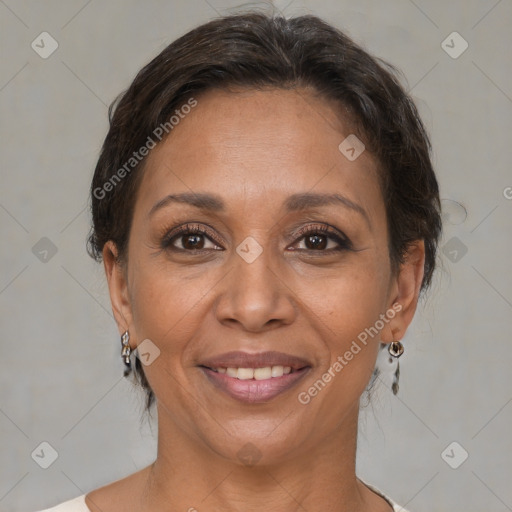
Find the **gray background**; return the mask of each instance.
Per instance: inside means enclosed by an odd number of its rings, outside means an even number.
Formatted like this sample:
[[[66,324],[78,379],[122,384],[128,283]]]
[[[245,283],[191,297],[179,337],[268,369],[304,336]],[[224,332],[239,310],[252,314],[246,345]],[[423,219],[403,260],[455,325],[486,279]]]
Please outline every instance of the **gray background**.
[[[156,423],[141,422],[142,396],[122,376],[117,335],[101,267],[86,255],[84,243],[88,229],[87,192],[98,152],[107,128],[107,105],[128,86],[138,69],[181,33],[239,5],[228,0],[146,1],[95,0],[45,1],[0,0],[2,68],[0,91],[2,150],[0,204],[1,241],[0,310],[1,325],[0,418],[0,510],[13,512],[42,509],[124,476],[153,461]],[[511,376],[512,286],[511,257],[512,179],[510,149],[512,128],[511,39],[512,1],[497,1],[315,1],[285,0],[275,3],[287,16],[312,12],[338,26],[371,51],[401,68],[432,137],[435,164],[441,185],[445,223],[439,271],[433,287],[405,337],[400,392],[396,397],[382,384],[361,416],[358,473],[412,511],[493,512],[512,510]],[[48,59],[42,59],[30,46],[42,31],[48,31],[60,46]],[[440,44],[456,30],[470,46],[457,58],[450,57]],[[46,440],[59,456],[47,470],[37,465],[52,454],[30,456]],[[444,43],[460,52],[462,40],[453,38]],[[465,449],[469,456],[461,465]]]

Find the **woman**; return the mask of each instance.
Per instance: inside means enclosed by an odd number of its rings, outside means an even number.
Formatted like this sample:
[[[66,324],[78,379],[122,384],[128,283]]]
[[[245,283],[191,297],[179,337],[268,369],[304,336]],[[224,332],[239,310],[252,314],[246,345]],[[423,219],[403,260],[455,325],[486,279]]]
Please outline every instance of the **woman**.
[[[133,368],[147,394],[147,407],[155,403],[158,411],[158,452],[155,462],[139,472],[56,507],[52,511],[286,511],[385,512],[404,509],[380,491],[356,477],[355,460],[360,396],[376,381],[375,362],[381,347],[396,361],[405,348],[400,343],[414,315],[419,295],[431,282],[441,228],[438,186],[429,155],[429,141],[415,107],[388,65],[370,56],[342,33],[314,16],[286,19],[251,13],[221,18],[194,29],[164,49],[137,77],[111,111],[111,121],[91,186],[93,223],[89,252],[104,263],[114,315],[118,325],[126,374]]]

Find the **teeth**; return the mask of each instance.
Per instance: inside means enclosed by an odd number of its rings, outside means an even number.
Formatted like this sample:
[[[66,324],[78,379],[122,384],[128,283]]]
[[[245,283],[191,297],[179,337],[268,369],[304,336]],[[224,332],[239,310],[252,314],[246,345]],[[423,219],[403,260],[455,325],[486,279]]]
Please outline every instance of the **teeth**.
[[[213,370],[219,373],[225,374],[230,377],[237,378],[241,380],[250,380],[248,379],[263,380],[275,377],[279,377],[291,373],[291,367],[288,366],[284,367],[278,364],[277,366],[257,368],[237,368],[231,367],[225,368],[221,367],[217,368],[213,368]]]
[[[246,380],[254,378],[254,369],[248,368],[238,368],[237,373],[237,378],[241,380]]]
[[[253,370],[254,379],[257,380],[261,380],[268,379],[272,377],[272,368],[270,367],[266,367],[262,368],[258,368]]]
[[[229,367],[231,368],[227,368],[226,373],[229,377],[233,377],[236,378],[238,373],[238,369],[237,368],[233,368]]]
[[[273,366],[271,370],[271,376],[274,377],[279,377],[283,375],[284,373],[284,368],[281,366]]]

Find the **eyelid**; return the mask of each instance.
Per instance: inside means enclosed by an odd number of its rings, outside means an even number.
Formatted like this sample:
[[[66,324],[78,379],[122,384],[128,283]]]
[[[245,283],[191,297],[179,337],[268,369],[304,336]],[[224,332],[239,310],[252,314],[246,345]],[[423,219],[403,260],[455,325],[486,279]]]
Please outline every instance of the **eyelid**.
[[[308,224],[295,231],[291,236],[293,239],[292,244],[295,245],[309,235],[320,233],[334,240],[338,245],[338,247],[324,250],[304,249],[300,251],[306,251],[322,253],[352,248],[352,243],[344,234],[334,227],[324,224]],[[194,252],[191,250],[186,250],[175,247],[172,241],[181,235],[188,234],[197,234],[202,235],[209,239],[212,243],[222,247],[223,241],[217,240],[220,238],[210,226],[202,223],[194,223],[188,222],[170,230],[163,236],[161,244],[163,248],[167,248],[171,247],[179,251]],[[196,252],[212,250],[211,249],[197,249]]]
[[[309,224],[296,231],[291,235],[295,238],[294,245],[310,234],[320,233],[324,235],[329,235],[329,237],[335,240],[339,247],[335,249],[329,249],[321,251],[309,250],[312,252],[328,252],[345,249],[345,250],[352,249],[352,243],[348,237],[344,233],[329,225],[323,224]]]
[[[314,224],[309,224],[300,228],[293,233],[293,237],[303,236],[306,234],[313,232],[320,232],[325,233],[334,234],[340,237],[340,238],[344,238],[348,240],[346,236],[341,232],[335,228],[327,224],[323,223],[312,223]]]
[[[194,223],[188,222],[170,230],[163,236],[161,244],[163,248],[169,248],[170,246],[174,249],[189,252],[193,251],[187,251],[174,246],[172,242],[173,239],[185,234],[191,233],[192,234],[197,234],[205,236],[212,242],[217,245],[222,246],[222,242],[218,240],[220,238],[209,225],[201,223]],[[210,250],[208,249],[197,249],[199,251]]]

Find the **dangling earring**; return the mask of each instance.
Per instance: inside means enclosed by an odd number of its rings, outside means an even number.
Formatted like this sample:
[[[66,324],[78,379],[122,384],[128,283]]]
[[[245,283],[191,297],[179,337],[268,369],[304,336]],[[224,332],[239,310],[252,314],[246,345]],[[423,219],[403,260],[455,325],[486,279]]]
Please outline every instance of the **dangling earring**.
[[[125,366],[124,373],[125,377],[129,375],[131,371],[131,366],[130,355],[132,351],[129,342],[130,337],[128,331],[125,331],[121,337],[121,345],[122,343],[121,357],[123,358]]]
[[[397,365],[393,380],[392,387],[393,394],[396,395],[399,389],[399,384],[398,384],[400,372],[399,369],[399,363],[398,358],[404,353],[404,349],[403,344],[399,341],[394,341],[388,345],[388,350],[389,354],[393,357],[397,359]],[[391,357],[390,358],[390,362],[392,362]]]
[[[389,354],[395,358],[399,358],[404,352],[404,348],[401,342],[399,341],[393,341],[393,342],[389,344],[388,349]]]

